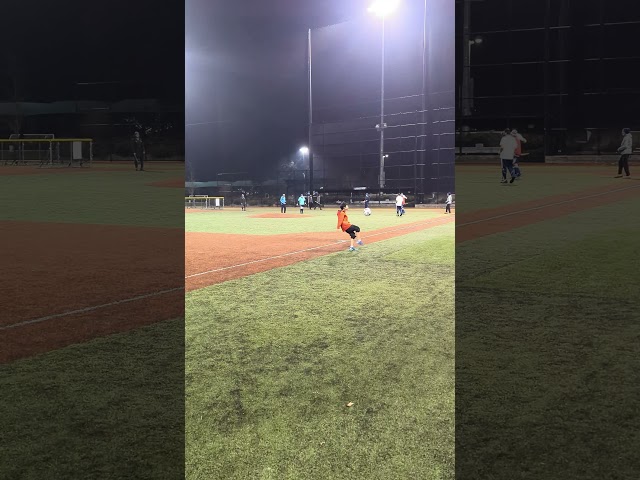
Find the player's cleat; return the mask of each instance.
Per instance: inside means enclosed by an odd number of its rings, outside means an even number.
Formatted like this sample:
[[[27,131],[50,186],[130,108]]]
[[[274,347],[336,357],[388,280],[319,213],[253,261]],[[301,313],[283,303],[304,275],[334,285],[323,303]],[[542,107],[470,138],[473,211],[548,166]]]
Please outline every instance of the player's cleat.
[[[505,179],[501,180],[500,184],[501,183],[507,183],[507,181],[508,180]]]
[[[358,250],[354,247],[349,247],[349,251],[356,251]]]
[[[510,181],[509,182],[509,183],[513,183],[515,181],[515,177],[511,177]]]
[[[362,240],[358,240],[356,243],[361,246],[363,245],[363,241]]]

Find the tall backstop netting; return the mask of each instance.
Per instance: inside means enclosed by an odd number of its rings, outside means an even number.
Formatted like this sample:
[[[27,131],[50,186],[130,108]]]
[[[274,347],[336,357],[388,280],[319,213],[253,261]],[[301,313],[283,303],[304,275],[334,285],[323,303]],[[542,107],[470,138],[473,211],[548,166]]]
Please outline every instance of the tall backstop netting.
[[[392,193],[402,191],[418,203],[430,203],[454,189],[455,103],[455,32],[454,4],[446,0],[415,0],[403,2],[399,10],[383,21],[372,14],[347,22],[313,30],[309,34],[310,76],[310,133],[312,176],[308,181],[314,190],[350,190]],[[382,105],[384,109],[383,187],[380,186],[380,126]]]
[[[459,21],[457,32],[457,90],[458,94],[457,151],[459,161],[495,161],[500,135],[496,133],[508,127],[517,129],[526,139],[526,161],[547,162],[570,160],[577,162],[598,161],[609,154],[617,162],[616,149],[620,145],[622,128],[640,129],[637,107],[640,103],[640,89],[634,75],[626,74],[640,67],[636,37],[640,26],[640,3],[631,1],[583,0],[524,1],[518,0],[455,0]]]
[[[0,139],[0,165],[9,165],[36,166],[41,168],[54,167],[90,167],[93,159],[93,140],[88,138],[55,138],[50,134],[34,135],[13,135],[8,139]]]

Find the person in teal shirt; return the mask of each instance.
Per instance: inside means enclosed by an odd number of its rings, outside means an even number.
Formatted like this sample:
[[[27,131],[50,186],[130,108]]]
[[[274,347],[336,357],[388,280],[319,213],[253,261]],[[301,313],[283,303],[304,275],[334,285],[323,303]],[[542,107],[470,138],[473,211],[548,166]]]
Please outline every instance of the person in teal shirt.
[[[305,203],[305,198],[303,194],[302,193],[298,199],[298,203],[300,208],[300,213],[303,214],[304,207]]]
[[[286,199],[285,194],[282,194],[281,198],[280,196],[281,213],[286,213]]]

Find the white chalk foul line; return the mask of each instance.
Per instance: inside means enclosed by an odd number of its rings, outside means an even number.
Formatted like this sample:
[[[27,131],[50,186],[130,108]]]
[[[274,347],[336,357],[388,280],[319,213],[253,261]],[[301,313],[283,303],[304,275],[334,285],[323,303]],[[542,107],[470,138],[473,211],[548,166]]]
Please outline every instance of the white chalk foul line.
[[[169,293],[184,290],[184,287],[176,287],[178,288],[169,289],[152,293],[129,298],[108,303],[84,308],[46,316],[17,323],[3,326],[0,326],[0,331],[43,322],[54,319],[71,315],[86,313],[100,309],[132,302],[158,296]]]
[[[344,243],[348,240],[338,240],[332,243],[300,250],[283,254],[243,263],[205,271],[185,276],[185,279],[187,279],[210,274],[242,267],[277,259],[299,254],[332,246],[334,246],[338,243]],[[417,226],[422,225],[423,222],[413,222],[412,224],[392,230],[387,230],[377,233],[368,235],[364,239],[376,236],[409,229],[414,228]],[[424,222],[425,225],[433,222],[436,219],[431,219]]]
[[[546,204],[541,206],[533,207],[490,217],[474,221],[464,223],[456,225],[456,228],[480,223],[492,220],[503,218],[514,215],[517,215],[528,212],[556,206],[588,199],[607,195],[640,187],[639,185],[632,186],[608,191],[563,201]]]

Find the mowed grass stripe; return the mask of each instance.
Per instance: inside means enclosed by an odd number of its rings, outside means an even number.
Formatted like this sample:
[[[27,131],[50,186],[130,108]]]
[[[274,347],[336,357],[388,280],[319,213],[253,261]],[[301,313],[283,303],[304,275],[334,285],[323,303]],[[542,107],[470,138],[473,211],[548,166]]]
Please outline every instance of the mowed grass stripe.
[[[187,478],[368,479],[414,478],[453,479],[454,326],[453,223],[363,247],[358,253],[341,252],[198,290],[187,295]]]

